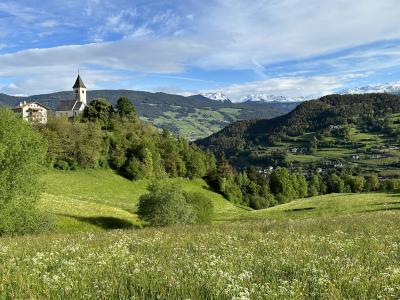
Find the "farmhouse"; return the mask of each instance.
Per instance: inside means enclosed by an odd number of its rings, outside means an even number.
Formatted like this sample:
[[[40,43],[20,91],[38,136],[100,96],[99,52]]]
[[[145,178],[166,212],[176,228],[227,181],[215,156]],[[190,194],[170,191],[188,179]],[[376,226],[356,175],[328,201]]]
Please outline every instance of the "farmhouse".
[[[80,115],[83,111],[87,104],[87,97],[86,95],[87,89],[81,78],[79,74],[73,87],[74,99],[72,100],[64,100],[60,101],[56,109],[56,116],[66,116],[70,118]]]
[[[16,107],[12,109],[15,113],[19,114],[22,119],[26,121],[31,123],[35,123],[46,124],[47,122],[47,116],[48,108],[45,106],[37,102],[27,103],[25,100],[24,102],[20,102]]]

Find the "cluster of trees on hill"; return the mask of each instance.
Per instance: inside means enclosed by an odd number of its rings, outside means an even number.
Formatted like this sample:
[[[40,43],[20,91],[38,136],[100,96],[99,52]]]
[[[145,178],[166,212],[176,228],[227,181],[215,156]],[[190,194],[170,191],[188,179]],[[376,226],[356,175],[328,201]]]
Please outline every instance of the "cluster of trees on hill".
[[[310,176],[305,176],[300,172],[291,172],[284,167],[279,167],[268,174],[263,174],[257,171],[254,167],[250,167],[243,171],[239,172],[229,165],[228,161],[224,157],[217,163],[217,168],[209,174],[207,180],[213,188],[223,194],[229,200],[238,204],[249,206],[255,209],[261,209],[288,202],[296,199],[321,195],[331,193],[357,193],[379,191],[392,192],[396,192],[400,191],[400,179],[393,179],[380,181],[376,175],[366,176],[354,176],[347,172],[339,173],[334,172],[322,175],[316,172]]]
[[[313,132],[322,134],[331,126],[341,126],[351,124],[383,132],[388,132],[394,136],[398,132],[392,132],[387,116],[391,114],[400,112],[400,96],[388,94],[364,94],[362,95],[331,95],[323,97],[317,100],[307,101],[301,104],[294,110],[286,115],[271,119],[242,121],[236,122],[228,126],[219,132],[205,139],[197,141],[197,144],[212,150],[218,154],[224,153],[228,158],[237,155],[245,150],[251,150],[259,145],[272,146],[290,136],[296,136],[301,135],[307,132]],[[339,134],[346,134],[346,131]]]
[[[165,130],[161,132],[152,125],[142,122],[137,118],[135,109],[128,98],[120,98],[115,108],[107,101],[103,99],[93,100],[86,108],[82,118],[71,121],[65,118],[52,118],[40,131],[48,142],[47,162],[56,168],[64,170],[82,168],[110,167],[116,170],[122,175],[130,179],[177,177],[187,177],[192,178],[205,176],[209,170],[215,168],[215,159],[212,153],[199,149],[196,145],[188,143],[185,139],[176,137]]]

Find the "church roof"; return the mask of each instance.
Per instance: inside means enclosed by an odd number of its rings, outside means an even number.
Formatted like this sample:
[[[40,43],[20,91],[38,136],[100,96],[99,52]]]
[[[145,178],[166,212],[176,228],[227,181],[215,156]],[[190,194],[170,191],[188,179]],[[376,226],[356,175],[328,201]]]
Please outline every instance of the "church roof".
[[[86,88],[86,87],[83,82],[79,74],[78,76],[75,83],[73,87],[74,89],[77,88]]]
[[[84,104],[83,102],[77,102],[74,108],[74,111],[79,111],[81,108],[82,106],[83,108]]]
[[[59,102],[57,107],[56,110],[57,111],[72,111],[76,103],[76,101],[74,100],[63,100]]]
[[[61,100],[58,104],[56,111],[79,111],[85,104],[82,102],[81,102],[74,100]]]

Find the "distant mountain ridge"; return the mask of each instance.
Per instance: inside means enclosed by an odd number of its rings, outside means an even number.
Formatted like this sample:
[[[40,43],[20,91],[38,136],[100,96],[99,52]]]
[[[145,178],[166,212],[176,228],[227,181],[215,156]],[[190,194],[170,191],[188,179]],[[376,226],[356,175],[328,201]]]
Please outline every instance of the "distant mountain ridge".
[[[229,98],[222,93],[220,92],[216,92],[212,93],[206,93],[200,94],[206,98],[217,101],[226,102],[232,102]]]
[[[162,93],[153,93],[140,91],[124,90],[88,90],[88,101],[99,98],[104,98],[115,104],[120,97],[129,97],[137,110],[138,114],[142,119],[150,122],[160,128],[166,128],[179,135],[183,136],[192,140],[205,137],[213,133],[218,131],[227,125],[238,120],[258,119],[271,118],[281,115],[293,109],[298,104],[294,103],[290,105],[275,103],[232,103],[229,101],[215,101],[201,95],[197,95],[186,97],[178,95]],[[22,101],[38,101],[54,110],[59,101],[72,99],[73,96],[72,91],[66,91],[47,94],[24,97],[11,96],[4,94],[0,94],[0,105],[7,106],[13,106]]]
[[[393,82],[381,84],[369,85],[361,87],[342,90],[339,94],[358,94],[379,93],[386,93],[400,95],[400,81],[395,81],[397,82]]]
[[[246,96],[242,98],[239,102],[255,102],[274,103],[274,102],[281,103],[286,103],[301,102],[312,99],[312,97],[290,97],[278,95],[267,94],[263,93],[264,94],[251,94]]]
[[[237,103],[252,102],[275,103],[297,103],[312,99],[312,97],[305,97],[301,96],[297,97],[290,97],[286,96],[261,93],[250,94],[239,99],[240,100],[232,101],[231,99],[221,92],[216,92],[212,93],[204,93],[200,95],[204,97],[213,100],[217,101]]]

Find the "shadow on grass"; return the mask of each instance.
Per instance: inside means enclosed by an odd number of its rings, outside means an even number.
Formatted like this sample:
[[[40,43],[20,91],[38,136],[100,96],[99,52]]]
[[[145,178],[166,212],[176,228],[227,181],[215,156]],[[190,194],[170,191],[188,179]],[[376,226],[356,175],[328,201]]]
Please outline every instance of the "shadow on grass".
[[[315,209],[315,207],[306,207],[304,208],[297,208],[284,210],[284,212],[296,212],[303,211],[307,211]]]
[[[86,217],[70,215],[65,214],[61,214],[61,216],[72,218],[76,220],[94,225],[106,230],[119,229],[128,229],[139,228],[139,226],[133,224],[133,223],[126,220],[121,219],[113,217],[106,217],[102,216],[94,217]]]
[[[393,205],[400,204],[400,201],[395,201],[393,202],[384,202],[372,204],[375,206],[386,205]]]
[[[371,212],[386,211],[400,210],[400,207],[383,207],[381,208],[369,210],[364,211],[366,212]]]

